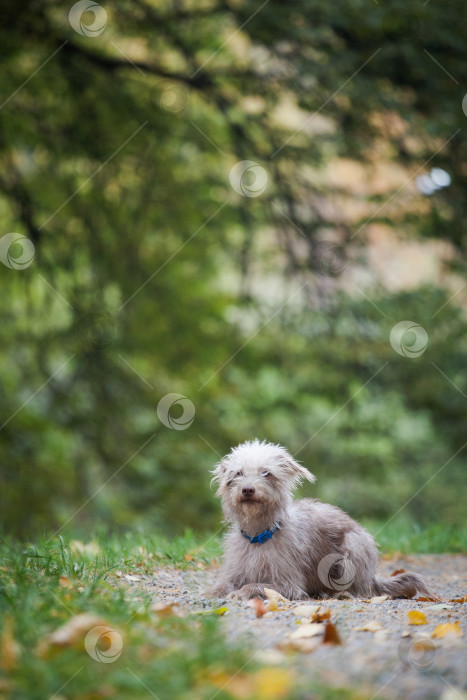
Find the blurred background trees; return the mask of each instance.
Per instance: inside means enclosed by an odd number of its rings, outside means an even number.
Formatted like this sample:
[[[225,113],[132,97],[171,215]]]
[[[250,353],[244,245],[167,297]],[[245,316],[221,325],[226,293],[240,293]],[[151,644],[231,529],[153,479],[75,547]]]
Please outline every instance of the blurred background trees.
[[[467,398],[466,277],[467,227],[466,55],[461,2],[327,2],[160,1],[138,0],[100,5],[30,0],[22,4],[4,2],[0,123],[0,235],[17,232],[34,243],[34,260],[24,240],[2,239],[0,462],[2,516],[5,529],[24,538],[66,526],[90,529],[101,522],[113,527],[144,525],[168,531],[211,528],[220,520],[207,471],[234,443],[257,436],[283,443],[318,475],[318,484],[306,491],[335,502],[356,517],[386,521],[410,499],[398,519],[460,524],[464,510],[459,494],[465,483]],[[406,319],[420,325],[428,335],[427,350],[415,358],[398,355],[388,341],[392,327]],[[185,429],[169,429],[155,413],[161,399],[172,392],[186,396],[195,406],[195,420]],[[235,163],[252,161],[242,176]],[[180,404],[171,406],[176,421]]]

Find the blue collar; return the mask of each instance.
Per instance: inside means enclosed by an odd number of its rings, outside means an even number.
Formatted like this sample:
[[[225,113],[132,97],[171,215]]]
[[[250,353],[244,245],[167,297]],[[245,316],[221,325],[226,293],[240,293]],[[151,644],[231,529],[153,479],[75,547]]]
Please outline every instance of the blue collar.
[[[241,529],[241,534],[253,544],[260,543],[258,544],[263,544],[269,540],[279,530],[281,526],[281,520],[274,525],[273,529],[268,529],[252,537],[251,537]]]

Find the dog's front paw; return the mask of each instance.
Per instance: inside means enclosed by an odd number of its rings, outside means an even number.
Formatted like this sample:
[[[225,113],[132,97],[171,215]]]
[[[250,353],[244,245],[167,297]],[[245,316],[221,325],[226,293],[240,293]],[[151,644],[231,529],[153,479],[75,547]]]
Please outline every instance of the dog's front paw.
[[[241,588],[231,592],[228,597],[234,600],[241,600],[246,601],[252,598],[265,598],[264,586],[268,584],[246,584]]]

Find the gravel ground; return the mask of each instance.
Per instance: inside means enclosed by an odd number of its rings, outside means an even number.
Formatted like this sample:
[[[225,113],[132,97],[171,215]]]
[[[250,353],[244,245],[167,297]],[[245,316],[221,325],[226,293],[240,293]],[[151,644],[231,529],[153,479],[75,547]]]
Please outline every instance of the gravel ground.
[[[292,664],[302,680],[309,678],[331,686],[358,688],[364,697],[415,700],[441,698],[445,700],[467,700],[467,603],[456,603],[451,600],[467,595],[467,555],[413,555],[381,562],[380,571],[388,576],[396,569],[412,570],[421,573],[430,585],[442,598],[442,602],[407,600],[341,600],[278,602],[278,609],[257,618],[254,608],[243,602],[211,600],[206,592],[215,577],[216,569],[181,570],[168,568],[156,569],[153,576],[134,575],[140,580],[127,582],[138,590],[143,589],[153,597],[155,603],[173,603],[190,612],[224,606],[229,610],[219,619],[229,640],[243,639],[252,646],[252,655],[263,662]],[[320,622],[319,634],[310,638],[295,640],[289,637],[308,621],[294,613],[294,608],[303,604],[321,606],[317,613],[329,608],[331,622],[336,626],[342,645],[322,644],[326,622]],[[450,632],[441,638],[430,637],[439,624],[459,622],[462,634]],[[425,613],[426,625],[410,625],[408,613],[415,610]],[[362,630],[369,622],[371,630]]]

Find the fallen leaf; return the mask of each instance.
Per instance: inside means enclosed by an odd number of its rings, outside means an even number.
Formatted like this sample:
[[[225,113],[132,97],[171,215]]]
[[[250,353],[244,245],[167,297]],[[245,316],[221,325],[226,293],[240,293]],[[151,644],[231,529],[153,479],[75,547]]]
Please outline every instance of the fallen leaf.
[[[298,617],[303,618],[308,618],[311,620],[312,616],[320,609],[320,605],[309,605],[303,604],[296,607],[292,608],[292,612]]]
[[[238,673],[232,676],[222,671],[215,671],[208,674],[208,679],[213,685],[219,689],[219,693],[228,683],[228,691],[229,695],[240,700],[245,700],[248,698],[252,697],[254,688],[251,676],[244,673]]]
[[[400,574],[405,573],[405,569],[401,568],[403,569],[397,569],[390,574],[391,578],[393,576],[396,576]]]
[[[225,614],[229,611],[229,608],[225,606],[224,606],[217,608],[215,611],[217,615],[221,616]]]
[[[362,625],[361,627],[357,628],[357,631],[363,631],[376,632],[382,629],[382,626],[378,621],[374,620],[370,620]]]
[[[294,640],[290,639],[282,642],[278,645],[280,650],[286,652],[293,651],[297,651],[303,653],[310,653],[314,651],[321,645],[321,640],[317,637],[313,637],[313,638],[295,639]]]
[[[389,596],[387,595],[382,595],[380,596],[375,596],[370,599],[370,603],[379,603],[383,602],[389,598]]]
[[[289,634],[289,638],[293,640],[309,638],[321,634],[323,631],[323,625],[316,623],[306,623],[301,625],[295,630]]]
[[[69,578],[65,575],[61,575],[59,578],[59,585],[64,588],[73,588],[73,585]]]
[[[175,603],[168,603],[160,601],[156,603],[151,606],[151,610],[159,616],[164,617],[172,616],[179,617],[186,617],[186,612]]]
[[[454,603],[463,603],[467,602],[467,595],[463,596],[464,597],[454,599],[450,599],[449,602]]]
[[[440,598],[430,597],[422,597],[422,596],[415,599],[418,602],[436,602],[440,600]]]
[[[331,610],[328,608],[323,608],[318,611],[312,615],[312,622],[321,622],[327,620],[329,620],[331,616]]]
[[[287,602],[291,602],[283,596],[277,591],[273,589],[270,589],[265,587],[264,590],[265,595],[268,600],[277,604],[280,601]]]
[[[11,671],[16,667],[20,651],[20,648],[14,637],[13,628],[13,621],[10,617],[6,616],[4,620],[2,635],[0,641],[0,667],[5,671]]]
[[[191,555],[187,554],[186,553],[184,557],[186,561],[192,561],[193,559],[193,557]]]
[[[133,582],[138,582],[141,580],[139,576],[137,576],[129,574],[125,574],[124,577],[127,580]]]
[[[462,636],[463,634],[459,621],[452,623],[444,623],[436,626],[430,637],[439,639],[443,638],[447,635],[454,635],[458,637]]]
[[[92,557],[98,555],[101,551],[99,545],[95,542],[92,541],[86,544],[78,540],[72,540],[70,543],[70,551],[74,554],[81,554]]]
[[[332,622],[328,621],[325,626],[323,639],[322,642],[324,644],[339,645],[343,644],[341,640],[336,627]]]
[[[256,616],[260,618],[264,616],[268,610],[264,603],[262,599],[256,598],[251,598],[247,603],[247,605],[253,608],[255,612]]]
[[[50,646],[63,648],[72,646],[78,642],[94,627],[101,625],[108,625],[101,618],[93,614],[83,613],[73,617],[46,637],[39,645],[38,650],[38,655],[43,656],[47,651]]]
[[[270,668],[266,669],[261,669],[253,675],[254,685],[255,686],[253,696],[255,699],[264,700],[273,700],[290,696],[293,685],[293,677],[290,671],[280,668]]]
[[[425,614],[420,611],[414,610],[408,612],[409,624],[410,625],[422,625],[427,624],[427,620]]]

